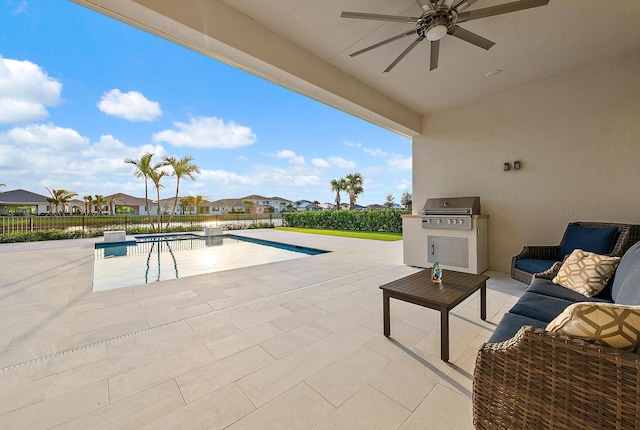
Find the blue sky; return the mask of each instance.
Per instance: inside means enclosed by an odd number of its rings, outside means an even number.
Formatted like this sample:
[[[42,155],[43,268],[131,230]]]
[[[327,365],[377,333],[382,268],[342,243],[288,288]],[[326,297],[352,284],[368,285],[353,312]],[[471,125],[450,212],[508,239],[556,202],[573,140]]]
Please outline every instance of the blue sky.
[[[67,189],[82,195],[122,192],[143,197],[143,182],[134,178],[131,166],[123,163],[125,157],[138,158],[143,152],[153,152],[158,162],[163,155],[192,156],[202,172],[195,182],[181,181],[181,195],[204,195],[211,199],[238,197],[251,194],[333,202],[329,181],[353,172],[363,173],[365,191],[358,204],[382,203],[390,192],[398,204],[403,190],[411,191],[411,143],[408,139],[283,88],[67,1],[33,0],[0,0],[0,183],[6,184],[4,191],[21,188],[47,195],[45,187]],[[168,178],[161,196],[170,197],[175,184]]]

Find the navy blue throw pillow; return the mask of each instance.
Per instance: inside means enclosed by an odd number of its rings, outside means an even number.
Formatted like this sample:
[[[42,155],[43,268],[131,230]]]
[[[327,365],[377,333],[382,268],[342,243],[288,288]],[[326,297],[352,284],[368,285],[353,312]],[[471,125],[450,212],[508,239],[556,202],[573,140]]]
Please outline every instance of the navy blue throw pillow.
[[[618,232],[618,227],[594,228],[584,227],[576,225],[570,225],[566,232],[564,241],[561,248],[560,259],[563,259],[575,249],[581,249],[585,251],[603,255],[610,253],[615,243]]]

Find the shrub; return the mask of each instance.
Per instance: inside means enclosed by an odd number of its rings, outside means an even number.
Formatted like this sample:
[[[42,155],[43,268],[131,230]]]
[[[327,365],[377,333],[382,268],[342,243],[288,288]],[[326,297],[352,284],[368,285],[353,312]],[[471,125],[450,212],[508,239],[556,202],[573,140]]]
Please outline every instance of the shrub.
[[[305,212],[288,212],[283,214],[283,224],[290,227],[305,228],[316,228],[342,230],[392,232],[398,233],[402,232],[402,215],[411,213],[409,211],[394,209],[384,209],[386,210],[354,211],[347,210],[329,211]]]

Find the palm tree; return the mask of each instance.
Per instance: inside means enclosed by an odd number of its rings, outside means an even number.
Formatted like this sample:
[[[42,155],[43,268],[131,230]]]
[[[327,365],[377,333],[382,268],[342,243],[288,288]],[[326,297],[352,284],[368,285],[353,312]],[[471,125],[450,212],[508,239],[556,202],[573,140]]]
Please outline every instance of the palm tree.
[[[91,195],[86,195],[82,197],[85,203],[85,215],[90,215],[91,211],[90,212],[91,204],[93,199]]]
[[[196,211],[196,214],[199,214],[199,208],[205,201],[206,203],[206,196],[198,195],[192,197],[192,202],[195,207]]]
[[[336,210],[340,210],[340,201],[341,203],[340,192],[342,191],[346,191],[346,180],[343,178],[337,178],[339,179],[335,179],[331,180],[331,190],[336,193],[336,197],[335,202]]]
[[[141,156],[139,160],[135,160],[128,158],[125,159],[124,162],[129,164],[133,164],[136,168],[134,175],[137,178],[144,178],[145,188],[145,208],[151,228],[155,231],[155,227],[151,218],[148,195],[148,181],[152,166],[151,162],[154,154],[150,153],[146,153]],[[158,208],[158,214],[159,212],[159,206]]]
[[[45,200],[49,203],[50,211],[49,211],[51,215],[56,216],[57,214],[57,210],[58,202],[55,198],[51,197],[50,197]]]
[[[160,169],[167,164],[161,162],[154,165],[150,167],[148,174],[149,179],[152,181],[156,189],[158,209],[157,214],[157,226],[158,230],[162,230],[161,223],[161,217],[159,208],[160,206],[160,189],[164,187],[160,184],[163,177],[168,175],[168,173]],[[152,223],[152,228],[154,228]]]
[[[313,206],[313,210],[316,211],[320,209],[320,202],[317,200],[315,200],[312,202]]]
[[[195,181],[195,174],[199,174],[200,170],[198,166],[192,163],[194,157],[190,156],[186,156],[178,159],[174,157],[165,156],[163,160],[166,165],[172,167],[173,171],[170,176],[176,176],[176,190],[174,202],[170,217],[166,227],[168,228],[174,216],[176,207],[178,203],[179,189],[180,181],[182,177],[188,177],[193,181]]]
[[[107,201],[103,195],[95,195],[95,200],[94,198],[93,202],[97,207],[97,209],[98,215],[102,215],[102,209],[104,205]]]
[[[349,194],[350,206],[350,210],[353,210],[355,207],[355,203],[359,195],[364,192],[363,185],[364,180],[361,174],[356,172],[356,173],[346,175],[346,190]]]
[[[192,205],[192,198],[193,197],[190,196],[182,198],[179,201],[179,205],[181,212],[182,215],[185,215],[185,212],[189,212],[190,214],[190,210]]]
[[[65,205],[72,199],[77,195],[77,193],[63,189],[50,189],[45,187],[50,194],[51,198],[46,200],[50,203],[55,205],[55,212],[58,212],[58,205],[62,205],[63,213],[65,210]]]

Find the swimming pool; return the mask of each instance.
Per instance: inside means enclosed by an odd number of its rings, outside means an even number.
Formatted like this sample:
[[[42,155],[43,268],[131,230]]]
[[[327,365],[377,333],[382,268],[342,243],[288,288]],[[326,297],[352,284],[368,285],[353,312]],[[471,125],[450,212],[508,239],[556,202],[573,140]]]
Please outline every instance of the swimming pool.
[[[95,247],[93,291],[100,291],[178,278],[299,258],[324,253],[328,251],[233,235],[211,236],[204,236],[189,234],[152,236],[137,236],[135,241],[113,244],[109,243],[97,243]]]

